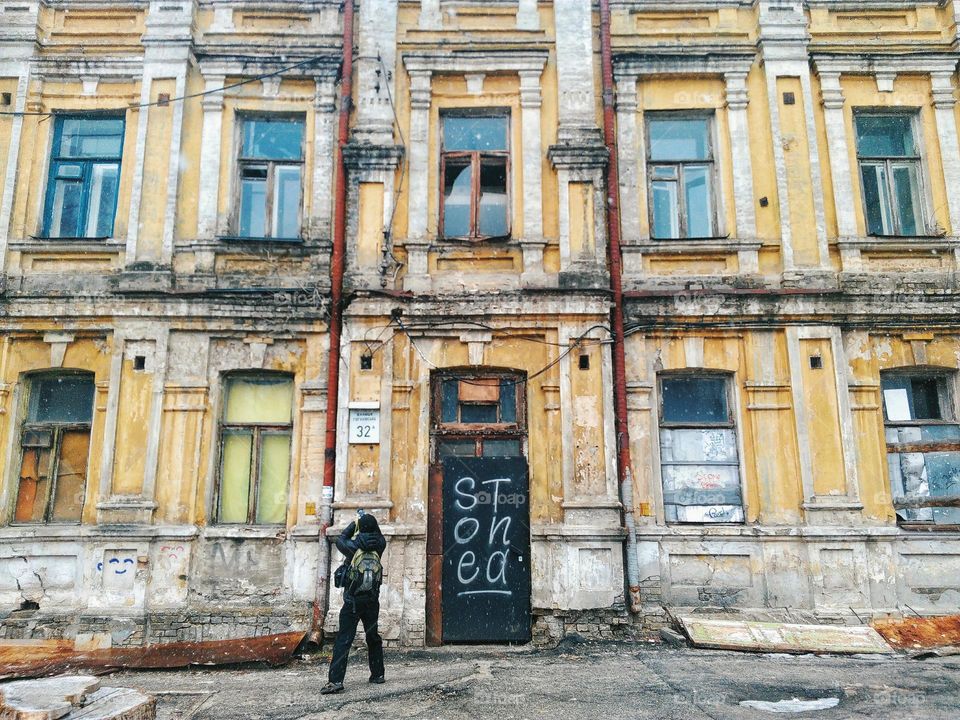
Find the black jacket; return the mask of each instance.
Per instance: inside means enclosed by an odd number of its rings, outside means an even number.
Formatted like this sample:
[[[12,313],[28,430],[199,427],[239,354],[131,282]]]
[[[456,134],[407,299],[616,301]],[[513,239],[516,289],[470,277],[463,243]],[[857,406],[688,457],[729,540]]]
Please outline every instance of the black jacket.
[[[357,532],[357,522],[354,521],[347,525],[336,540],[337,549],[345,556],[345,564],[349,564],[352,560],[355,553],[359,550],[373,551],[382,556],[386,546],[386,540],[379,528],[371,532]],[[346,601],[352,598],[348,588],[344,588],[344,597]]]

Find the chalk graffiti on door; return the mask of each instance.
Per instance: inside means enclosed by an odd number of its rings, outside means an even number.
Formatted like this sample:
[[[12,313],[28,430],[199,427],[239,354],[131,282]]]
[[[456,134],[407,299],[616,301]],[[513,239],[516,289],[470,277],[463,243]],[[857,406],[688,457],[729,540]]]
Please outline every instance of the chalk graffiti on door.
[[[457,562],[457,577],[460,587],[457,592],[459,596],[488,594],[512,596],[507,577],[511,519],[509,515],[501,517],[498,511],[502,502],[514,504],[516,499],[510,492],[511,478],[496,478],[479,482],[484,492],[477,493],[478,482],[472,477],[466,476],[458,479],[453,488],[457,497],[454,504],[457,509],[468,514],[458,519],[454,527],[454,539],[459,555]],[[484,501],[492,503],[493,511],[484,529],[480,520],[473,513]],[[485,563],[482,555],[478,559],[478,552],[486,554]],[[471,544],[477,549],[468,549]]]

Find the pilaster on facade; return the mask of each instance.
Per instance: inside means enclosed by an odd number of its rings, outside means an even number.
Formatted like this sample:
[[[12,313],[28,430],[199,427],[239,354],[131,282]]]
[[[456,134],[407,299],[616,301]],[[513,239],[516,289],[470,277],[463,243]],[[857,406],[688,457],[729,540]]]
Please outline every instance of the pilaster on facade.
[[[201,71],[204,81],[204,95],[200,102],[203,113],[201,136],[201,151],[198,204],[198,214],[197,229],[199,239],[212,240],[226,232],[225,218],[219,216],[220,179],[221,169],[221,143],[224,98],[223,91],[226,75],[222,73],[205,72],[201,66]],[[212,257],[210,261],[212,271]]]
[[[784,3],[760,0],[760,48],[766,85],[779,204],[782,264],[785,271],[792,271],[799,264],[804,264],[813,269],[825,269],[830,261],[826,232],[824,202],[817,129],[814,117],[814,101],[811,86],[808,46],[810,39],[803,2],[794,0]],[[816,234],[816,262],[801,263],[800,253],[796,247],[796,233],[792,225],[791,205],[799,201],[791,199],[787,164],[781,118],[778,82],[782,78],[798,78],[800,83],[801,97],[795,101],[802,104],[804,128],[808,153],[806,158],[809,168]]]
[[[347,233],[348,239],[346,265],[350,286],[354,288],[380,288],[385,286],[387,280],[389,244],[393,241],[390,226],[394,213],[396,170],[403,161],[404,147],[397,145],[373,145],[365,143],[352,142],[343,149],[344,160],[347,170],[347,196],[348,200]],[[372,217],[362,203],[366,201],[378,201],[382,208],[379,217]],[[361,185],[372,184],[376,197],[366,198],[361,192]],[[373,224],[361,231],[361,218]]]
[[[395,109],[393,103],[396,96],[396,40],[398,3],[394,0],[359,0],[359,17],[358,54],[355,71],[357,80],[354,101],[356,108],[356,119],[352,131],[353,141],[385,146],[394,142]]]

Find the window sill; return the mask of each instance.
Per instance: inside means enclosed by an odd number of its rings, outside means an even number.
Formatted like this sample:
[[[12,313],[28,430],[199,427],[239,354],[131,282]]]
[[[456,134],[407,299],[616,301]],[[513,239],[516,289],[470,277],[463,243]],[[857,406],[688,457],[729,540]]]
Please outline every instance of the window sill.
[[[725,237],[720,238],[702,238],[660,239],[646,238],[635,244],[624,244],[622,248],[624,252],[659,253],[690,253],[751,251],[756,252],[762,247],[762,241]]]
[[[285,525],[211,525],[204,528],[202,534],[205,539],[212,538],[237,539],[283,539],[288,531]]]
[[[520,248],[520,244],[519,240],[510,236],[498,236],[500,237],[478,238],[474,239],[466,238],[451,238],[437,237],[430,245],[430,251],[441,251],[445,249],[471,249],[479,247],[500,248]]]
[[[10,250],[20,252],[116,252],[125,249],[125,240],[118,238],[48,238],[31,236],[28,241],[11,242],[8,246]]]
[[[960,237],[946,235],[948,236],[850,236],[836,238],[837,245],[841,248],[852,248],[871,250],[885,249],[894,250],[914,250],[918,248],[931,249],[955,249],[960,247]]]
[[[225,243],[236,244],[255,244],[259,245],[270,244],[297,245],[303,244],[304,240],[302,237],[290,238],[257,237],[241,236],[217,236],[217,240]]]

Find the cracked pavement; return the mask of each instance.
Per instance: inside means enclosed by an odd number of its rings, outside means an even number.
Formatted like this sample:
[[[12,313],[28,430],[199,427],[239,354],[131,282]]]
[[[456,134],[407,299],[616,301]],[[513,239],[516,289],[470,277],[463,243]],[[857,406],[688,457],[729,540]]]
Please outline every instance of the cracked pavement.
[[[318,692],[326,680],[327,661],[320,656],[280,668],[248,667],[116,673],[108,679],[111,686],[139,687],[158,696],[158,720],[323,720],[353,716],[423,720],[454,720],[491,717],[499,720],[583,717],[734,720],[785,716],[739,705],[743,700],[773,701],[838,697],[837,707],[805,712],[792,716],[827,720],[898,719],[956,720],[960,703],[960,655],[917,662],[903,657],[835,656],[751,654],[669,647],[652,644],[565,643],[553,650],[467,646],[415,651],[387,651],[387,684],[368,685],[365,651],[353,651],[343,694],[322,696]]]

